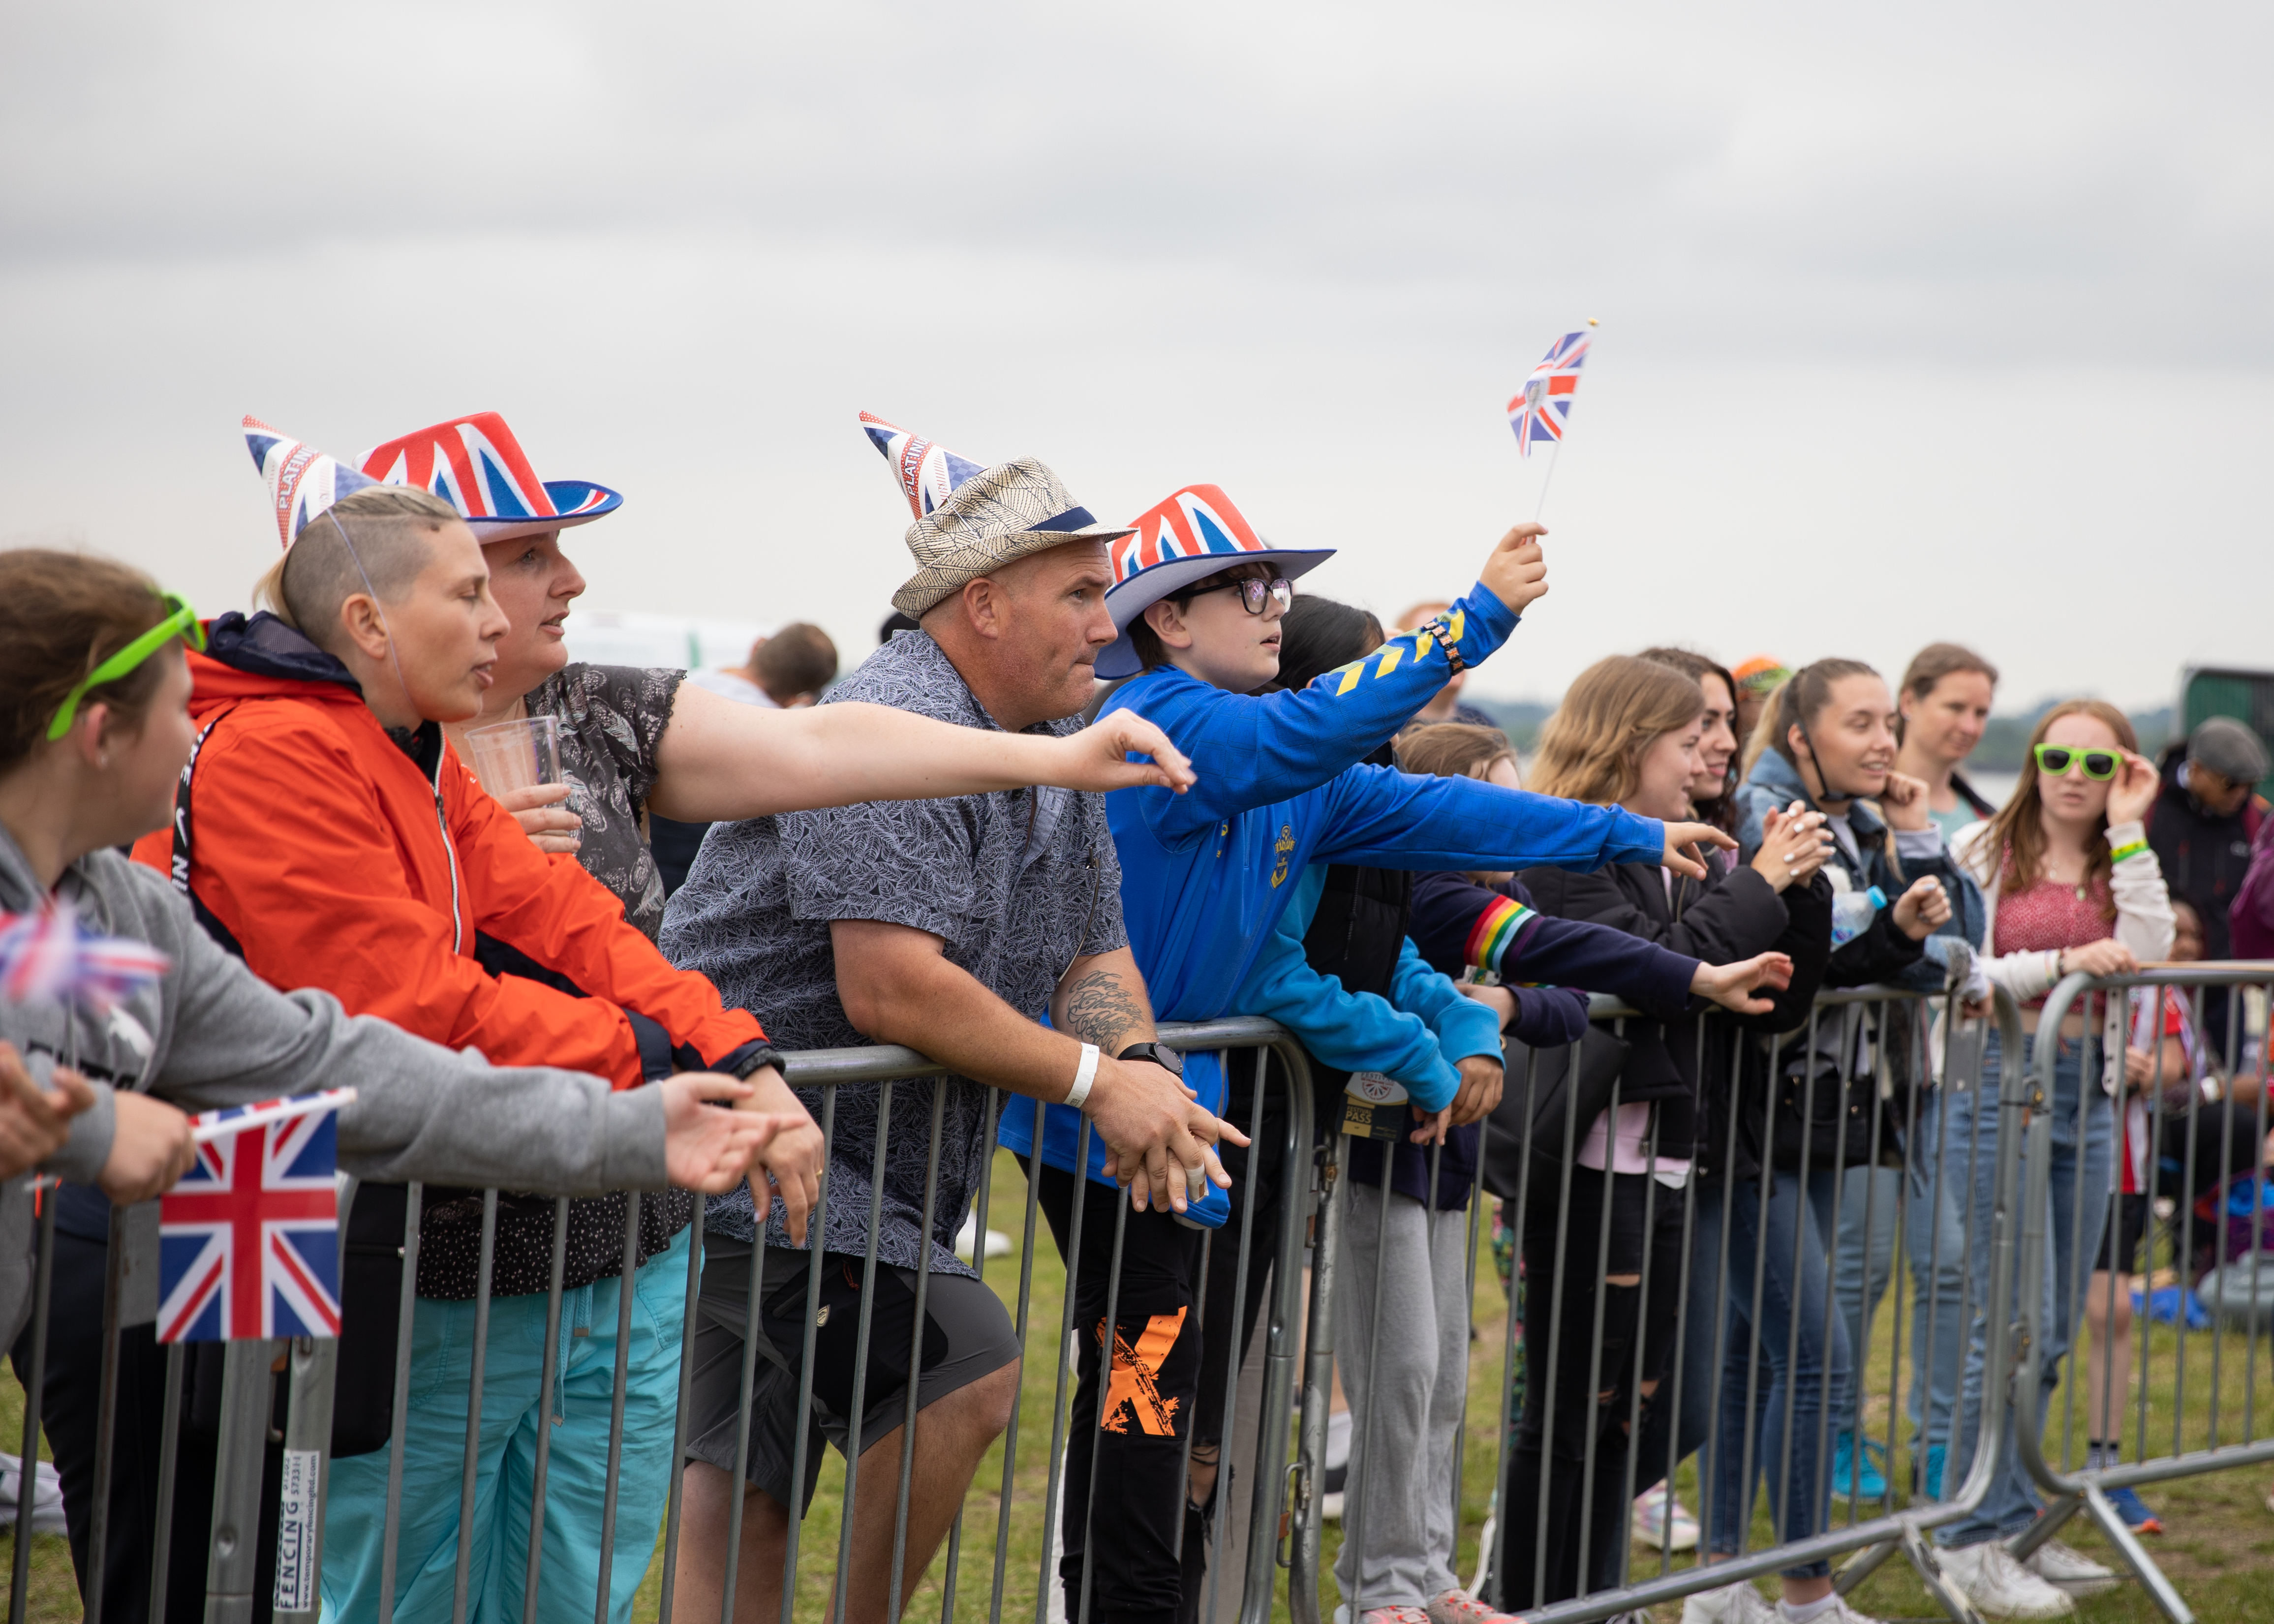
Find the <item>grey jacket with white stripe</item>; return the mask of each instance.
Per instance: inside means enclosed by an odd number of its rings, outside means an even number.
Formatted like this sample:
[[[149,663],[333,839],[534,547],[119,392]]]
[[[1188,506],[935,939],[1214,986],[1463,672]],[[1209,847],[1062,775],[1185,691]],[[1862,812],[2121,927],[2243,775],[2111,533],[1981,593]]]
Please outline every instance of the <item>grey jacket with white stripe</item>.
[[[604,1079],[547,1068],[493,1068],[474,1050],[455,1053],[373,1017],[349,1018],[331,995],[313,989],[279,993],[210,940],[163,877],[105,849],[70,865],[56,889],[91,929],[154,944],[171,957],[170,971],[104,1017],[42,999],[0,1004],[0,1039],[13,1044],[41,1082],[56,1064],[75,1064],[94,1086],[98,1098],[45,1170],[72,1182],[94,1183],[112,1146],[116,1089],[147,1092],[191,1112],[351,1084],[360,1092],[337,1121],[341,1169],[374,1182],[415,1181],[576,1196],[666,1185],[663,1101],[654,1087],[614,1093]],[[34,1257],[29,1177],[0,1186],[0,1347],[11,1344],[28,1311]],[[16,842],[0,827],[0,911],[22,914],[41,906],[41,891]]]

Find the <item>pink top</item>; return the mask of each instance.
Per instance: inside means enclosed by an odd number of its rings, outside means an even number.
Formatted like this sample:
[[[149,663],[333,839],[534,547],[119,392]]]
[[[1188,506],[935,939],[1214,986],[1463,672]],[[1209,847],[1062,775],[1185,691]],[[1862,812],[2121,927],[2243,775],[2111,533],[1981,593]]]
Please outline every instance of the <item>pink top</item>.
[[[2080,897],[2078,888],[2042,879],[2023,889],[2002,889],[1996,906],[1994,937],[1999,953],[2056,951],[2107,939],[2112,933],[2113,909],[2108,876],[2104,874]],[[2042,994],[2024,1007],[2041,1007],[2045,1000]]]

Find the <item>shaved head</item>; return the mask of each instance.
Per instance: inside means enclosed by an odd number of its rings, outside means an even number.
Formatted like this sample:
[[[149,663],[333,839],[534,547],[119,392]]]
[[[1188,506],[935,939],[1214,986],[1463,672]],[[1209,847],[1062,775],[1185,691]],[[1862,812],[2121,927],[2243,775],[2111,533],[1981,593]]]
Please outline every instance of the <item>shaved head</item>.
[[[383,605],[397,603],[432,559],[432,541],[448,525],[463,523],[450,504],[421,490],[380,485],[354,492],[309,523],[263,584],[263,594],[275,610],[328,653],[341,654],[340,608],[352,595],[368,594]]]

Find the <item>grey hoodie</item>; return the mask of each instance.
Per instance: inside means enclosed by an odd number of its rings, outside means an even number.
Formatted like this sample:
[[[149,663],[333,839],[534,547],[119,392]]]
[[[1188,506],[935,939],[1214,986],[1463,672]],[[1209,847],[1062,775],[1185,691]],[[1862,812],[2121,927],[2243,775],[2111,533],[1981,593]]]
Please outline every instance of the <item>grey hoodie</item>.
[[[106,849],[70,865],[56,891],[93,930],[154,944],[172,959],[171,970],[103,1018],[48,1001],[0,1002],[0,1038],[13,1044],[41,1081],[55,1064],[76,1064],[98,1096],[44,1170],[71,1182],[94,1184],[112,1147],[117,1088],[149,1093],[191,1112],[351,1084],[359,1095],[338,1117],[337,1143],[342,1170],[374,1182],[415,1181],[576,1196],[666,1185],[663,1099],[654,1087],[617,1093],[601,1078],[546,1068],[493,1068],[473,1049],[456,1054],[374,1017],[349,1018],[335,997],[316,989],[277,992],[209,939],[164,878]],[[28,1305],[33,1266],[30,1179],[24,1177],[0,1186],[0,1346],[12,1343]],[[36,879],[11,836],[0,827],[0,912],[26,913],[43,902]]]

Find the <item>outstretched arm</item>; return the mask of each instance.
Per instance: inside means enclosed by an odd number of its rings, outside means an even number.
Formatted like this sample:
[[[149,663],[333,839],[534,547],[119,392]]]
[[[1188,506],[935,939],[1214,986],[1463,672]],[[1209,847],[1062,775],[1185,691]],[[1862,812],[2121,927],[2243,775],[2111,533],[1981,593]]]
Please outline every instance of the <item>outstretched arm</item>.
[[[657,750],[658,779],[649,803],[657,815],[688,822],[728,821],[874,801],[943,798],[1039,785],[1097,791],[1139,786],[1162,786],[1180,793],[1194,781],[1186,760],[1149,721],[1121,710],[1065,739],[958,726],[889,707],[850,703],[789,710],[749,707],[682,683]],[[1130,763],[1133,753],[1154,759]]]

